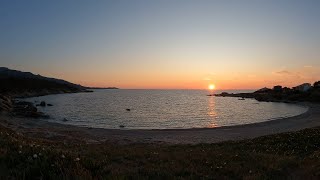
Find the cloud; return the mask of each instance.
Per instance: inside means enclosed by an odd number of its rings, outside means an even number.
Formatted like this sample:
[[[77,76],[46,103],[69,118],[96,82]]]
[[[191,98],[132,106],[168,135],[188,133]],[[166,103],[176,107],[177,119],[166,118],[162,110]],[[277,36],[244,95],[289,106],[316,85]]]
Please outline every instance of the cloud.
[[[203,80],[206,81],[213,81],[211,80],[216,79],[214,78],[216,74],[214,73],[208,73],[203,76],[204,77]]]
[[[282,74],[283,75],[285,74],[288,75],[293,73],[286,70],[281,70],[283,71],[274,72],[277,74]]]

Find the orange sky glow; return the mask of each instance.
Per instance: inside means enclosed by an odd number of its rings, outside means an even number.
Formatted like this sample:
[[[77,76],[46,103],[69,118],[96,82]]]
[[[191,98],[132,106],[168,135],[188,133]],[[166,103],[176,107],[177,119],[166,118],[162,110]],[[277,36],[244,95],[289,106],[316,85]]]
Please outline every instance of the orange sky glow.
[[[0,7],[3,15],[0,25],[0,54],[1,66],[10,68],[63,79],[86,86],[107,87],[117,87],[127,89],[208,89],[208,84],[216,84],[216,90],[231,89],[256,89],[278,85],[292,87],[306,82],[313,83],[320,79],[320,1],[280,1],[276,0],[262,1],[199,1],[192,0],[176,1],[150,1],[145,0],[129,1],[80,1],[76,3],[65,1],[41,1],[13,3],[7,2]]]

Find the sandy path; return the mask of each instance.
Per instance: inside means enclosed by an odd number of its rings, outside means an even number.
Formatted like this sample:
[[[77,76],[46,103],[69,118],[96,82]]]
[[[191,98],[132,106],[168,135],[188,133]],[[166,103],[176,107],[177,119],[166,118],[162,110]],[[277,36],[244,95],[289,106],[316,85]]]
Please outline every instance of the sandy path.
[[[301,130],[302,129],[320,126],[320,104],[303,103],[302,105],[309,106],[309,111],[301,115],[294,117],[247,125],[214,128],[190,129],[166,130],[126,130],[106,129],[90,128],[78,127],[47,122],[42,120],[21,118],[16,118],[0,115],[0,124],[26,135],[33,137],[40,137],[50,139],[65,141],[85,140],[89,143],[109,142],[122,143],[158,143],[181,144],[214,143],[229,140],[238,140],[257,137],[260,136],[284,132]]]

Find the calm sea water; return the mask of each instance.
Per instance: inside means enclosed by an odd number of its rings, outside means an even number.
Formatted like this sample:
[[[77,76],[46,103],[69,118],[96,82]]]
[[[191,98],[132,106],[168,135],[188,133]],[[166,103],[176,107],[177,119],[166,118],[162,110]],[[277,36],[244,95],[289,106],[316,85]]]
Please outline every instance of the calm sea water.
[[[299,115],[308,109],[301,106],[291,104],[267,102],[261,102],[251,99],[241,100],[231,97],[214,97],[205,96],[211,92],[204,90],[96,90],[92,93],[83,93],[52,95],[25,99],[28,101],[33,102],[45,101],[54,105],[51,107],[39,107],[39,110],[51,116],[49,121],[80,126],[104,128],[118,128],[122,125],[129,129],[159,129],[182,128],[192,128],[213,127],[228,126],[261,122],[287,117]],[[62,119],[67,118],[66,122]],[[128,112],[126,109],[132,109]]]

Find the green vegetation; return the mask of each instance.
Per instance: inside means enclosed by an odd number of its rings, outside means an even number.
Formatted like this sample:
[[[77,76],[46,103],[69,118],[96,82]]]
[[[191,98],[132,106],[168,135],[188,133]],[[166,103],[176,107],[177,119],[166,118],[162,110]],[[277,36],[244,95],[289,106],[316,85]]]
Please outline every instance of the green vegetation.
[[[117,145],[112,143],[98,144],[86,144],[82,142],[64,143],[60,141],[55,141],[40,139],[34,139],[23,136],[3,127],[0,127],[0,179],[10,179],[14,178],[23,179],[72,179],[76,178],[85,179],[100,179],[109,178],[124,179],[122,178],[159,179],[168,178],[173,176],[177,179],[184,178],[193,178],[197,177],[225,179],[227,178],[238,179],[288,179],[293,177],[298,178],[315,178],[320,176],[320,128],[308,129],[297,132],[287,133],[262,137],[254,139],[235,142],[226,142],[214,144],[184,145],[146,144]]]

